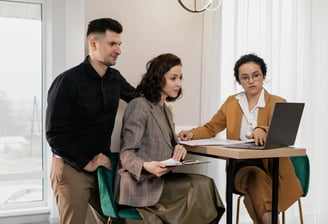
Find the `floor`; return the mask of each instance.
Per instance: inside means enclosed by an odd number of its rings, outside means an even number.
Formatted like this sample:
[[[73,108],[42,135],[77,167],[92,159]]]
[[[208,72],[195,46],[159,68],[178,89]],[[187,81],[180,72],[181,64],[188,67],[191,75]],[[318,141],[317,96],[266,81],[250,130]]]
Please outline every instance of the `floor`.
[[[88,223],[92,224],[96,223],[96,221],[93,215],[91,210],[89,209],[87,213],[88,213],[86,223]],[[139,220],[127,220],[127,224],[141,224],[141,221]],[[24,223],[27,224],[58,224],[58,223],[42,222],[36,222],[32,223]]]
[[[141,222],[142,221],[128,220],[127,224],[140,224]],[[44,222],[39,222],[35,223],[25,223],[28,224],[52,224],[54,223]]]
[[[26,223],[29,224],[51,224],[48,222],[38,222],[36,223]]]

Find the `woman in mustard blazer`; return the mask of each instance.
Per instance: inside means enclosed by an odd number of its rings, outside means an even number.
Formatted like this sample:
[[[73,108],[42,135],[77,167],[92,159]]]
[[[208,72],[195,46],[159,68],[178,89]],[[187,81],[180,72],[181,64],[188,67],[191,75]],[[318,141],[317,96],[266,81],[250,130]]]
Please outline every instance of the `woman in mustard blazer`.
[[[119,164],[116,183],[116,199],[118,204],[137,207],[145,223],[154,224],[175,223],[184,224],[197,223],[202,224],[217,223],[225,210],[213,180],[203,175],[172,172],[172,168],[166,166],[161,161],[172,158],[178,161],[185,158],[187,151],[182,145],[177,144],[178,140],[176,135],[171,110],[166,106],[165,101],[173,101],[181,95],[182,68],[180,59],[172,54],[162,54],[147,63],[147,70],[137,88],[137,92],[141,95],[128,104],[123,118],[122,131],[122,140]]]
[[[249,54],[241,57],[236,63],[234,69],[234,75],[237,82],[243,87],[245,91],[228,97],[227,99],[211,120],[202,126],[189,130],[184,130],[179,133],[179,137],[183,140],[197,139],[213,137],[220,132],[226,129],[226,135],[227,139],[241,140],[254,139],[256,144],[264,144],[265,139],[274,106],[276,102],[286,102],[283,98],[269,94],[263,87],[263,82],[266,76],[266,65],[263,59],[253,54]],[[235,189],[245,195],[244,202],[249,214],[255,223],[271,223],[272,173],[271,167],[272,159],[255,159],[240,161],[237,165],[235,177],[234,181]],[[278,211],[284,211],[296,201],[302,194],[302,190],[301,185],[296,175],[292,164],[289,158],[279,158],[279,200]]]

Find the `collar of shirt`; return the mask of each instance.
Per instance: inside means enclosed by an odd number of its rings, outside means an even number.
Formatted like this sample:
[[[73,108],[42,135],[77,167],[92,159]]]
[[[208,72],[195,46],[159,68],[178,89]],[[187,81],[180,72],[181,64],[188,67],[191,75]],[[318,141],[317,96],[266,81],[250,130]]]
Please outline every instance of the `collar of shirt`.
[[[238,100],[239,103],[242,108],[245,106],[247,106],[244,108],[248,108],[248,103],[245,91],[241,92],[234,97]],[[252,111],[259,107],[265,107],[264,90],[264,88],[262,88],[260,96],[257,104],[252,110]],[[247,110],[248,112],[248,109]]]
[[[85,65],[89,72],[86,74],[92,79],[107,79],[110,73],[111,69],[109,66],[108,69],[106,71],[105,75],[102,77],[100,76],[91,64],[89,60],[89,56],[90,57],[88,54],[83,62],[84,66]]]
[[[258,111],[260,107],[265,107],[264,93],[264,89],[262,87],[262,89],[258,102],[254,108],[250,111],[249,111],[248,107],[248,103],[245,91],[240,93],[234,97],[237,99],[240,106],[243,112],[243,114],[240,132],[240,139],[243,140],[247,140],[246,135],[250,135],[255,127],[257,126],[257,123]]]

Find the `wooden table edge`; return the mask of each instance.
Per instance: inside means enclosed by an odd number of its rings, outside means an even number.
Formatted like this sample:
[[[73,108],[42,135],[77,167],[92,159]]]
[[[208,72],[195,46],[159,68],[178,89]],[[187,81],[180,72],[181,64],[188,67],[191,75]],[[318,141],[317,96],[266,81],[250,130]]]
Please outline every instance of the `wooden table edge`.
[[[215,145],[207,146],[193,146],[185,145],[188,152],[206,156],[210,156],[222,158],[244,159],[267,158],[283,157],[300,156],[306,155],[306,149],[297,147],[286,147],[270,149],[262,150],[241,149],[231,148],[227,148],[223,146],[213,146]]]

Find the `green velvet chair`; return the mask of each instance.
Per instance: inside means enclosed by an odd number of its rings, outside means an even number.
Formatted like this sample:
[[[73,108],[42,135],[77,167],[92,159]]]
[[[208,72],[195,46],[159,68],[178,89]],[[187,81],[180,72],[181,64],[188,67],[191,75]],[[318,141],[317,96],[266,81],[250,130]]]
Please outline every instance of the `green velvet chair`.
[[[310,168],[309,159],[307,155],[303,156],[299,156],[291,157],[290,158],[292,162],[297,176],[301,183],[303,191],[303,193],[302,197],[304,197],[307,195],[309,187],[310,173]],[[239,222],[240,201],[243,196],[243,195],[238,192],[234,192],[234,193],[239,195],[238,198],[237,203],[236,220],[236,224],[240,223]],[[301,202],[301,198],[299,198],[298,201],[299,213],[300,219],[300,223],[302,224],[304,223]],[[285,224],[285,212],[282,212],[282,224]]]
[[[290,158],[294,166],[295,171],[297,176],[301,183],[303,191],[303,193],[302,197],[304,197],[307,195],[309,187],[310,173],[310,168],[309,159],[307,155],[304,156],[292,157],[290,157]],[[301,202],[301,198],[299,198],[298,201],[299,212],[300,222],[302,224],[304,223],[303,218],[302,207]],[[282,223],[284,224],[285,222],[285,212],[282,212]]]
[[[110,217],[114,218],[118,218],[136,220],[140,220],[142,219],[135,207],[130,207],[118,206],[115,202],[113,190],[114,188],[114,183],[116,171],[117,163],[119,157],[119,153],[111,153],[109,156],[113,170],[109,170],[104,167],[99,167],[97,171],[100,197],[101,208],[104,214]],[[108,222],[111,223],[111,221]]]

